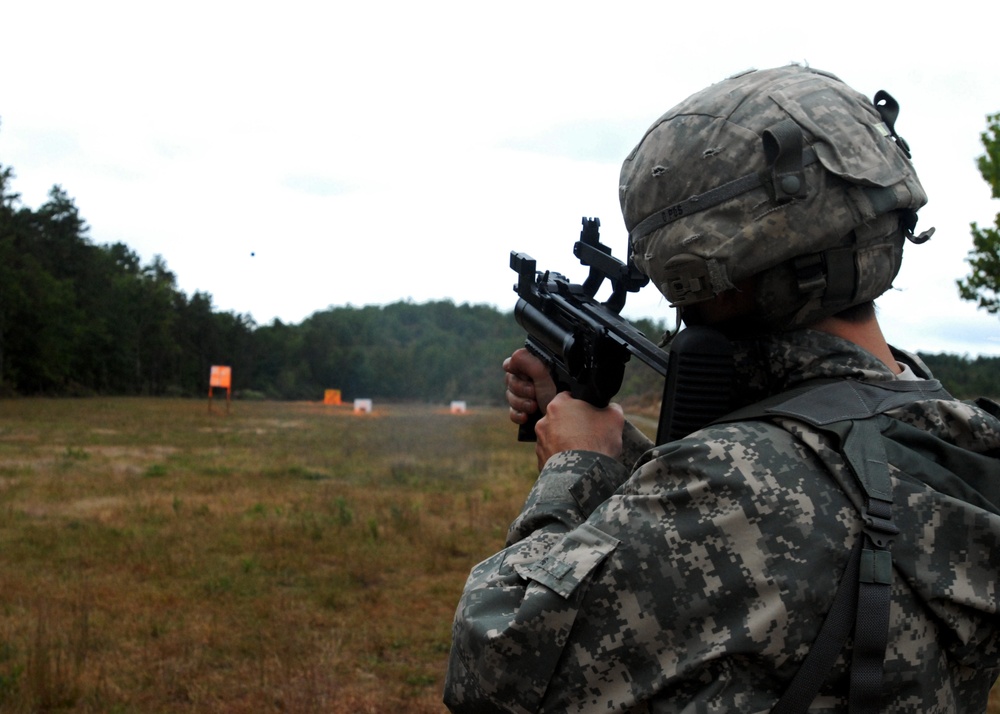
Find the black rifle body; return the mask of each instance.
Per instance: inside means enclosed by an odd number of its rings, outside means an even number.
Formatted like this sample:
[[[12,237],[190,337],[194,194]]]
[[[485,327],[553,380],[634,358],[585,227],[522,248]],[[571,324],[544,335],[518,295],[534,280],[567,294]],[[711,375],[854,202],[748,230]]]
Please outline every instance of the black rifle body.
[[[611,250],[599,242],[599,220],[584,218],[580,241],[574,245],[574,253],[591,271],[584,284],[575,284],[559,273],[536,271],[536,261],[524,253],[511,252],[510,267],[518,273],[515,319],[527,333],[526,348],[547,365],[559,391],[568,391],[574,396],[602,409],[620,390],[627,362],[634,355],[664,378],[664,392],[657,434],[657,444],[686,435],[727,411],[732,364],[730,343],[713,330],[687,328],[679,336],[686,337],[667,353],[619,315],[628,292],[636,292],[649,281],[631,263],[625,264],[611,256]],[[537,411],[519,428],[518,440],[535,441],[534,425],[541,416]],[[602,303],[594,297],[606,278],[613,286],[610,298]]]

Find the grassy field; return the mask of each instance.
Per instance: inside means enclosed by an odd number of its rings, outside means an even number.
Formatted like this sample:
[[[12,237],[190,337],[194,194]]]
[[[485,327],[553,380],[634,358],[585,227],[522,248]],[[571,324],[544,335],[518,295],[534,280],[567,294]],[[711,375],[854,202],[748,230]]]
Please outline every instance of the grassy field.
[[[441,695],[453,611],[470,566],[498,548],[535,476],[533,449],[518,442],[504,409],[476,410],[461,416],[428,407],[382,405],[370,416],[312,403],[236,402],[228,414],[218,400],[210,414],[204,401],[133,399],[33,400],[0,401],[0,712],[291,712],[442,712]]]
[[[498,548],[534,477],[531,446],[515,444],[515,429],[500,409],[455,415],[425,407],[386,406],[369,415],[308,403],[237,402],[227,414],[217,399],[211,415],[204,401],[127,399],[17,400],[0,404],[0,711],[149,712],[439,712],[452,615],[470,566]]]

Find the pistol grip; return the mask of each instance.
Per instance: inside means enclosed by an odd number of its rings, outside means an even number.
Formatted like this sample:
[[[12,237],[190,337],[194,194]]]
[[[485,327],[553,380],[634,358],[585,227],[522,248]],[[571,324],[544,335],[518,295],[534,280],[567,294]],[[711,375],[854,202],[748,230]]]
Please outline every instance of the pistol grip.
[[[535,442],[537,439],[535,432],[535,426],[542,416],[540,410],[528,415],[528,420],[523,424],[519,425],[517,438],[519,442]]]

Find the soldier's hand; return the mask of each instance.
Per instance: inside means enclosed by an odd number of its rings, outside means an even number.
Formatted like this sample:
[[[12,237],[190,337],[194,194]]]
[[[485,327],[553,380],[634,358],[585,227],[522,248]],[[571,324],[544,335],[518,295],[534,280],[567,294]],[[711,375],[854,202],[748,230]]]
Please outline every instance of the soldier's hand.
[[[554,396],[548,404],[545,415],[536,425],[536,454],[540,470],[552,455],[567,450],[584,450],[597,452],[616,458],[622,453],[622,433],[624,425],[624,415],[620,405],[613,403],[604,408],[597,408],[582,400],[575,399],[566,391]]]
[[[509,417],[512,422],[519,425],[525,423],[530,415],[539,410],[544,414],[550,402],[557,393],[556,386],[546,365],[539,359],[525,348],[520,348],[504,361],[503,368],[505,372],[506,398],[510,407]]]

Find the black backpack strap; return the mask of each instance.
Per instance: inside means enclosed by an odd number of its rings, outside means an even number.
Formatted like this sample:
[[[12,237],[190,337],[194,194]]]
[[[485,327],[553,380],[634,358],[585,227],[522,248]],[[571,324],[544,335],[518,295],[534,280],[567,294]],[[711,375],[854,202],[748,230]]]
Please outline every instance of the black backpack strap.
[[[844,454],[865,494],[865,502],[862,513],[863,527],[861,558],[859,565],[857,603],[851,666],[850,704],[849,711],[853,714],[875,713],[880,710],[883,669],[888,636],[892,575],[892,561],[890,549],[893,537],[899,533],[892,519],[892,490],[889,470],[878,422],[883,416],[872,419],[855,420],[843,446]]]
[[[863,526],[842,577],[832,605],[813,645],[785,693],[772,709],[773,714],[789,714],[808,710],[842,650],[853,624],[854,636],[851,659],[849,710],[852,714],[874,714],[880,710],[883,668],[888,636],[888,625],[891,597],[892,565],[890,549],[893,537],[899,532],[892,519],[891,481],[880,429],[876,418],[840,422],[822,427],[840,439],[841,450],[865,495],[862,516]]]
[[[807,711],[835,663],[851,631],[857,609],[857,587],[863,540],[858,539],[849,559],[832,604],[814,643],[782,697],[771,710],[771,714],[791,714]]]
[[[834,438],[864,494],[861,531],[818,637],[785,693],[771,711],[778,714],[807,711],[842,650],[853,624],[854,640],[852,649],[849,706],[852,714],[865,714],[879,712],[891,598],[892,564],[890,549],[893,537],[899,532],[893,521],[891,480],[882,434],[886,419],[881,413],[916,400],[951,398],[936,380],[873,383],[842,380],[810,384],[739,410],[717,421],[726,422],[782,416],[803,420]]]

